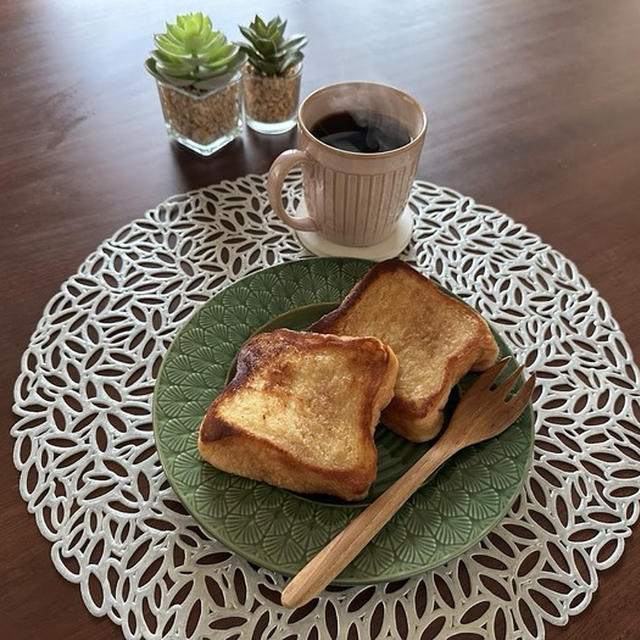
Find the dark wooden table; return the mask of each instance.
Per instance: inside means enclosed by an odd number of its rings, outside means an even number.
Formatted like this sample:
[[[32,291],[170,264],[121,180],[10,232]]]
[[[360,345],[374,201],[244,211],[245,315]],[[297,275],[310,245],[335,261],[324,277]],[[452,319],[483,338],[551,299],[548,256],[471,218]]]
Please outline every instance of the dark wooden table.
[[[607,300],[636,354],[640,353],[640,85],[640,17],[636,0],[536,0],[474,0],[391,3],[382,1],[342,2],[259,2],[263,14],[282,13],[294,28],[310,35],[303,81],[303,94],[326,83],[349,79],[370,79],[395,84],[416,96],[430,113],[430,128],[418,176],[452,187],[509,213],[571,259]],[[20,357],[48,299],[102,239],[170,194],[252,172],[265,172],[276,154],[294,143],[294,134],[268,139],[250,134],[216,156],[205,160],[167,143],[154,84],[141,67],[155,31],[189,5],[168,0],[146,3],[124,1],[4,0],[0,9],[0,141],[1,221],[0,247],[2,304],[0,386],[2,392],[0,478],[1,548],[0,637],[15,640],[36,638],[98,640],[120,638],[120,632],[109,620],[92,618],[82,603],[78,588],[59,577],[49,559],[49,545],[40,535],[18,492],[18,477],[11,460],[12,389]],[[600,576],[601,585],[587,611],[571,621],[566,629],[549,628],[547,638],[638,638],[636,593],[640,588],[640,542],[633,536],[620,563]],[[213,3],[214,22],[235,38],[237,23],[249,21],[256,3]]]

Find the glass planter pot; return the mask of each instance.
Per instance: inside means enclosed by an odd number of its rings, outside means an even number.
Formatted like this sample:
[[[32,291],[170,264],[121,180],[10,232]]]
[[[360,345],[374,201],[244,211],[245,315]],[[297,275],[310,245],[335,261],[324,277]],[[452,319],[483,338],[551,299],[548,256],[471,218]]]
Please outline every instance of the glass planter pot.
[[[241,72],[237,71],[225,84],[210,90],[189,90],[156,80],[161,104],[168,135],[184,146],[204,156],[209,156],[237,138],[242,130],[242,117]]]
[[[302,64],[298,65],[289,69],[284,76],[267,76],[257,72],[252,65],[246,64],[242,75],[245,117],[248,126],[258,132],[268,134],[279,134],[291,130],[296,124],[296,113],[299,101]]]

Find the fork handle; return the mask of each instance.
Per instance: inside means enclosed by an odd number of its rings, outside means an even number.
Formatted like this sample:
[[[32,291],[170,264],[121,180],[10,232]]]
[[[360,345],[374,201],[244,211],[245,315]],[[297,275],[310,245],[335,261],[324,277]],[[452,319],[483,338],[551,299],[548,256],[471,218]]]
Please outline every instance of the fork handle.
[[[282,592],[281,602],[284,607],[295,608],[304,605],[321,591],[348,565],[430,475],[455,452],[449,447],[439,446],[441,439],[390,487],[354,519],[293,577]]]

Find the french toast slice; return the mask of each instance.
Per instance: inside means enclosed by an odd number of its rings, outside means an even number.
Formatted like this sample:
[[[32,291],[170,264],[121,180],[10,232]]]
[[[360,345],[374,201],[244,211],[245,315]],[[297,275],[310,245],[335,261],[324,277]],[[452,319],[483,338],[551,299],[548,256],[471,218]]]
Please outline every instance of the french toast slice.
[[[382,414],[382,422],[399,435],[416,442],[426,441],[435,437],[440,431],[443,420],[443,409],[453,386],[470,370],[485,370],[497,359],[498,347],[487,324],[479,314],[463,303],[445,294],[431,281],[400,260],[390,260],[377,264],[355,285],[337,309],[321,318],[310,327],[310,331],[353,336],[375,336],[392,348],[399,362],[399,368],[394,397]]]
[[[397,360],[392,350],[376,338],[344,337],[279,329],[270,333],[259,334],[246,342],[239,350],[235,377],[210,406],[200,426],[198,446],[201,456],[212,465],[222,470],[299,492],[331,494],[350,501],[365,497],[377,472],[377,454],[373,434],[382,410],[392,398],[398,367]]]

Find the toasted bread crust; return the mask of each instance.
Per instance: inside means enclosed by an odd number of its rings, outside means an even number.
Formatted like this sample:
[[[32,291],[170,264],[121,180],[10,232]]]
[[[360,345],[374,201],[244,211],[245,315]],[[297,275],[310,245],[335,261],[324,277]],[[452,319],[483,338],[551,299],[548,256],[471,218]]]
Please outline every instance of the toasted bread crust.
[[[280,329],[269,334],[261,334],[249,340],[239,351],[236,375],[224,391],[210,406],[200,426],[198,446],[202,457],[214,466],[225,471],[267,482],[276,486],[307,493],[326,493],[350,500],[360,499],[365,496],[376,474],[377,452],[373,440],[373,433],[382,409],[392,397],[398,365],[392,350],[375,338],[344,338],[328,335]],[[299,459],[296,455],[245,426],[227,421],[224,416],[224,406],[245,390],[253,378],[266,370],[270,373],[265,387],[272,397],[286,397],[279,385],[287,385],[289,363],[276,363],[281,352],[306,354],[329,349],[356,349],[367,355],[369,365],[361,371],[364,395],[358,424],[351,425],[357,434],[359,457],[358,464],[346,469],[330,467]]]
[[[484,370],[494,362],[498,354],[498,348],[487,324],[482,317],[463,303],[445,294],[431,281],[400,260],[390,260],[378,264],[356,283],[339,307],[321,318],[308,329],[315,331],[338,334],[347,334],[343,327],[348,318],[356,312],[365,291],[379,280],[392,277],[398,272],[413,279],[430,296],[438,295],[448,308],[456,308],[456,313],[475,323],[474,333],[461,348],[450,354],[443,366],[444,373],[442,382],[437,389],[426,395],[411,395],[400,393],[396,387],[396,394],[382,414],[383,423],[401,436],[419,442],[431,439],[439,433],[443,419],[442,413],[451,389],[465,373],[471,370]],[[380,309],[372,311],[384,312],[384,307],[389,301],[380,300]],[[401,357],[398,381],[402,378],[403,361]],[[429,358],[429,353],[416,353],[415,357]],[[419,305],[419,299],[405,302],[410,305]],[[354,333],[352,326],[349,335],[364,335],[358,331]],[[377,335],[380,339],[385,340],[385,335]],[[417,352],[421,345],[416,345]]]

